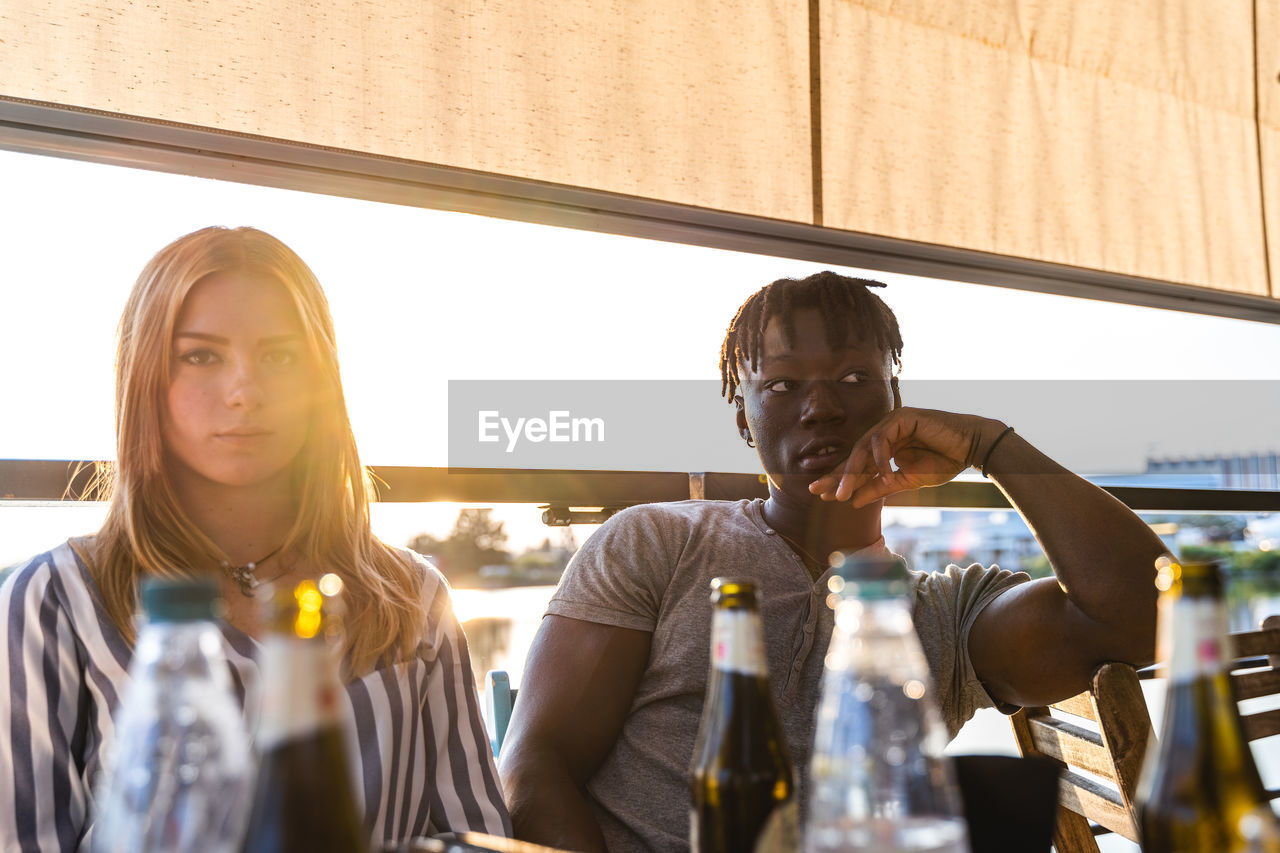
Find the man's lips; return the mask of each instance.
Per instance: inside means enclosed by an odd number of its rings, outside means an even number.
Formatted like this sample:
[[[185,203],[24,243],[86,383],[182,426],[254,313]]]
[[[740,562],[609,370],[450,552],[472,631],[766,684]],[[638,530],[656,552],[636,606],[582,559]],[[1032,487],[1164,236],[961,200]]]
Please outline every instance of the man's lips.
[[[830,470],[847,457],[850,449],[848,445],[842,442],[830,440],[821,440],[808,443],[800,451],[798,463],[799,468],[806,472],[825,472]]]

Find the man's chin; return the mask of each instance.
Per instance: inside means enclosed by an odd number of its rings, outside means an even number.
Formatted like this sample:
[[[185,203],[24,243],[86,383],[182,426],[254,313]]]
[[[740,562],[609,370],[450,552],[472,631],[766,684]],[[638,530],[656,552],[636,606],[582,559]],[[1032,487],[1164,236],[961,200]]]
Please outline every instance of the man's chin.
[[[776,473],[769,474],[769,482],[773,489],[798,500],[818,500],[817,496],[809,492],[809,486],[822,475],[806,471],[782,474]]]

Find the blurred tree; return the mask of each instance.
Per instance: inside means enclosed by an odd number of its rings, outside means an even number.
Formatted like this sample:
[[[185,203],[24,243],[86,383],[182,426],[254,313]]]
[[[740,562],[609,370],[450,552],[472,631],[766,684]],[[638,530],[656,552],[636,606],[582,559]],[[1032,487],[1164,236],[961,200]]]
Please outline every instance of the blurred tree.
[[[1269,550],[1265,551],[1258,550],[1254,551],[1239,552],[1234,555],[1234,568],[1240,571],[1255,573],[1262,575],[1274,575],[1280,572],[1280,550]]]
[[[491,517],[491,510],[486,508],[468,508],[460,511],[451,533],[446,539],[439,539],[428,534],[420,534],[410,541],[408,547],[431,558],[441,572],[455,585],[472,584],[479,576],[481,568],[491,565],[502,565],[510,563],[511,555],[503,547],[507,540],[504,525]]]
[[[1194,562],[1222,561],[1228,565],[1232,564],[1235,553],[1231,546],[1227,544],[1185,544],[1178,549],[1180,558],[1185,561]]]
[[[1280,589],[1280,551],[1272,550],[1237,551],[1225,544],[1185,545],[1180,550],[1181,559],[1188,561],[1218,561],[1226,574],[1229,585],[1229,596],[1238,599],[1256,596],[1274,598]]]
[[[1182,527],[1196,528],[1202,531],[1205,539],[1209,542],[1239,542],[1244,540],[1249,517],[1240,515],[1190,514],[1178,514],[1176,515],[1154,515],[1146,519],[1150,523],[1173,522]]]

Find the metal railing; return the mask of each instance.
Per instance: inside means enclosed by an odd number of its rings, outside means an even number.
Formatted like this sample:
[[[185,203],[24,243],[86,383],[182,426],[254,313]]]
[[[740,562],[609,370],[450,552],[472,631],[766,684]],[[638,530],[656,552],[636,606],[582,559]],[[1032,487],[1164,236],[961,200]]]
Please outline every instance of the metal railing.
[[[484,469],[398,466],[371,466],[379,502],[529,503],[558,507],[620,507],[644,503],[698,499],[732,500],[767,496],[763,475],[713,472],[656,472],[581,470]],[[1108,486],[1103,488],[1135,511],[1164,512],[1280,512],[1280,491],[1265,491]],[[0,508],[7,501],[56,501],[80,499],[95,470],[96,462],[67,460],[0,460]],[[963,509],[1007,509],[1010,503],[993,483],[961,481],[892,496],[887,501],[888,506]]]

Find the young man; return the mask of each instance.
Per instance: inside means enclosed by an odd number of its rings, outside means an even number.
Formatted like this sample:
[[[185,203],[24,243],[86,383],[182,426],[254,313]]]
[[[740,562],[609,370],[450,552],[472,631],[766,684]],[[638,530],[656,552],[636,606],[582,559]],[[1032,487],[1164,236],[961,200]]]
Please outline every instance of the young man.
[[[1057,576],[1032,582],[1026,575],[978,565],[916,576],[914,616],[946,721],[953,734],[978,706],[1045,704],[1085,690],[1093,667],[1106,660],[1150,661],[1154,634],[1154,561],[1164,548],[1147,526],[1116,500],[1046,457],[1001,422],[980,417],[902,407],[895,373],[903,346],[894,314],[863,282],[826,272],[805,279],[776,281],[747,300],[729,327],[720,359],[725,393],[735,406],[738,433],[757,450],[770,482],[767,501],[695,501],[634,507],[616,515],[586,542],[567,570],[531,650],[500,768],[517,836],[574,850],[688,850],[688,773],[707,678],[710,623],[709,580],[722,574],[749,577],[759,583],[771,682],[801,787],[811,747],[814,711],[833,616],[826,605],[827,555],[838,550],[887,555],[880,529],[882,498],[896,492],[945,483],[969,466],[978,467],[999,486],[1035,532]]]

